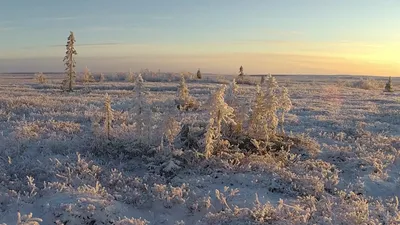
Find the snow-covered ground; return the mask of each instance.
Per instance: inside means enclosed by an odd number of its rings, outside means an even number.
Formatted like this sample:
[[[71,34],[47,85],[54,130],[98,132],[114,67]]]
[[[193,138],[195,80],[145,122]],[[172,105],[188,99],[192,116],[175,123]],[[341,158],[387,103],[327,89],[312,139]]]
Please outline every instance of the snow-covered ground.
[[[186,112],[177,112],[175,103],[178,80],[174,77],[158,82],[157,78],[145,76],[146,98],[150,107],[145,122],[145,137],[139,137],[136,129],[134,84],[124,81],[109,81],[85,85],[78,83],[74,93],[62,93],[59,88],[59,80],[47,75],[49,84],[37,84],[29,75],[0,75],[0,223],[15,224],[18,211],[44,220],[39,224],[145,224],[145,219],[151,224],[400,224],[400,211],[398,199],[400,191],[400,83],[398,78],[393,78],[395,93],[384,93],[382,88],[368,90],[360,88],[358,77],[310,76],[276,76],[279,85],[287,87],[294,107],[286,116],[285,130],[287,134],[298,139],[304,149],[314,149],[316,155],[290,152],[255,155],[234,153],[203,159],[201,147],[185,147],[176,139],[172,153],[166,140],[162,138],[167,117],[173,117],[181,124],[206,124],[209,118],[207,104],[210,93],[220,85],[229,83],[234,77],[211,76],[198,80],[187,80],[190,93],[201,105],[197,110]],[[114,115],[111,142],[97,133],[103,129],[104,117],[104,97],[107,92],[110,96]],[[246,110],[251,108],[256,85],[242,84],[238,98],[239,106]],[[252,77],[253,81],[258,83],[259,77]]]

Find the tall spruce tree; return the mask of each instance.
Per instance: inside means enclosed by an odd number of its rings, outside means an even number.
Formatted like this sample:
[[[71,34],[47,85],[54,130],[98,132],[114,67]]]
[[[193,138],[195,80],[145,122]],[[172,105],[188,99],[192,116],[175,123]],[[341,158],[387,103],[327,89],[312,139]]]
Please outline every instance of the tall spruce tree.
[[[63,61],[65,66],[66,76],[65,80],[63,82],[63,90],[65,90],[71,92],[73,91],[73,84],[75,83],[76,73],[75,71],[76,63],[74,56],[78,54],[74,47],[75,42],[76,42],[74,34],[71,30],[69,35],[68,37],[66,47],[66,54]]]

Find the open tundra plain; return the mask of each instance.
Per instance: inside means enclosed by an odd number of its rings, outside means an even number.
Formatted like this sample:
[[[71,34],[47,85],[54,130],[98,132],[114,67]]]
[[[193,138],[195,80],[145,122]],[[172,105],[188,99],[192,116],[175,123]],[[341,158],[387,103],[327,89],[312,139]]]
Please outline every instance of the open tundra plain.
[[[103,82],[96,81],[87,84],[77,81],[74,92],[61,92],[61,75],[45,74],[48,83],[39,84],[32,75],[0,74],[0,223],[15,224],[17,213],[43,219],[42,225],[111,224],[129,225],[156,224],[334,224],[400,224],[400,107],[400,79],[393,78],[394,92],[383,92],[386,78],[363,79],[349,76],[275,76],[280,87],[287,87],[293,107],[284,116],[284,135],[277,129],[283,146],[277,147],[277,141],[267,146],[260,141],[243,138],[256,96],[256,85],[261,77],[249,77],[239,86],[235,97],[229,99],[243,123],[242,130],[213,147],[212,155],[205,155],[210,117],[210,96],[222,85],[229,85],[235,76],[205,76],[200,80],[187,77],[186,82],[196,107],[187,111],[179,111],[176,104],[180,76],[143,73],[143,94],[139,103],[136,84],[128,81],[126,77],[106,74]],[[107,116],[106,92],[110,99],[112,117]]]

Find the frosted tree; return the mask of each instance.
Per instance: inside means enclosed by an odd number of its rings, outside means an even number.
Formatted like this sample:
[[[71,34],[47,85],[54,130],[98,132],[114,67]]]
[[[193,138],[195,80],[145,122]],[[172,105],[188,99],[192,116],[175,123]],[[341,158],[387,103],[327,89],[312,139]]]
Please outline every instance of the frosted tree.
[[[195,108],[197,107],[197,103],[189,94],[189,90],[187,85],[185,81],[185,78],[183,74],[181,74],[180,84],[179,84],[177,92],[177,98],[176,102],[178,106],[178,109],[183,110],[187,110],[191,108]]]
[[[104,73],[101,73],[100,75],[99,82],[104,82],[105,81],[105,77]]]
[[[279,101],[279,108],[281,112],[281,117],[280,121],[281,125],[281,131],[283,134],[285,133],[284,128],[284,123],[285,113],[287,113],[292,107],[292,103],[289,95],[288,90],[286,87],[282,87],[281,93]]]
[[[105,110],[104,126],[104,130],[106,134],[108,139],[110,140],[111,136],[110,137],[112,127],[113,113],[111,106],[111,99],[107,92],[105,96],[105,104],[104,102]]]
[[[261,76],[260,85],[263,85],[265,82],[265,75],[263,75]]]
[[[134,83],[135,81],[135,77],[133,76],[135,76],[133,72],[132,73],[132,69],[129,69],[128,75],[127,79],[129,83],[130,82]]]
[[[263,139],[267,137],[268,133],[268,129],[267,122],[265,118],[265,96],[263,92],[260,87],[260,86],[257,85],[256,90],[256,95],[253,103],[249,124],[249,135],[254,138],[259,139]]]
[[[190,98],[189,94],[189,90],[187,84],[186,84],[184,75],[182,73],[181,77],[180,82],[178,89],[177,95],[179,99],[179,101],[184,103],[185,102]]]
[[[198,79],[202,79],[202,75],[200,69],[198,69],[197,73],[197,77]]]
[[[247,111],[246,107],[240,106],[238,102],[238,96],[240,93],[239,89],[239,85],[236,83],[236,79],[233,79],[231,83],[229,84],[225,98],[226,103],[235,109],[234,110],[236,124],[233,128],[233,134],[240,134],[242,133],[245,122],[247,115]]]
[[[86,84],[90,83],[88,82],[93,82],[95,81],[94,77],[88,67],[86,66],[83,73],[83,82]]]
[[[271,137],[275,136],[279,120],[277,114],[278,107],[279,105],[276,91],[277,93],[278,84],[275,78],[269,74],[268,79],[266,85],[265,106],[265,117],[267,121],[268,128],[270,132],[270,136],[267,137]]]
[[[205,139],[205,149],[204,154],[206,159],[209,159],[212,155],[214,151],[214,142],[215,137],[214,124],[214,119],[212,118],[210,118],[208,124],[206,128]]]
[[[390,76],[388,80],[388,81],[385,86],[385,91],[388,92],[393,92],[392,82],[392,78]]]
[[[229,127],[237,125],[234,119],[234,109],[227,104],[224,100],[224,96],[226,88],[226,85],[221,85],[220,88],[215,91],[210,98],[208,102],[208,109],[210,116],[209,122],[206,128],[205,139],[205,148],[204,152],[206,159],[210,158],[213,153],[215,149],[221,149],[224,143],[222,139],[223,130],[223,125],[225,125],[224,127]]]
[[[268,92],[270,90],[274,92],[277,90],[278,86],[278,84],[275,78],[276,77],[274,77],[270,74],[269,73],[267,77],[267,81],[266,86]]]
[[[136,112],[135,121],[137,134],[138,136],[137,138],[141,144],[147,135],[147,139],[148,143],[150,141],[151,127],[151,121],[152,113],[150,108],[148,104],[147,103],[145,96],[145,92],[144,81],[141,74],[140,75],[139,73],[135,79],[135,114]]]
[[[227,104],[224,100],[224,98],[226,87],[225,85],[221,85],[220,88],[215,91],[209,100],[209,110],[210,118],[212,118],[214,122],[213,126],[215,129],[215,136],[218,144],[221,138],[222,127],[223,123],[227,125],[236,125],[236,123],[234,119],[234,109]]]
[[[45,84],[46,82],[46,78],[42,72],[35,74],[35,79],[38,83],[42,84]]]
[[[168,116],[165,123],[164,128],[164,134],[168,142],[170,148],[172,151],[173,143],[175,138],[178,134],[180,130],[180,123],[171,116]]]
[[[142,77],[141,74],[138,74],[135,80],[135,87],[134,89],[135,93],[135,97],[136,105],[135,103],[136,109],[136,126],[138,133],[139,131],[139,136],[142,136],[142,134],[144,126],[143,116],[145,104],[144,94],[143,92],[144,86],[144,82]]]
[[[78,54],[74,47],[75,41],[76,43],[75,37],[73,32],[71,31],[67,41],[66,48],[66,54],[63,61],[66,68],[65,67],[66,74],[66,78],[63,82],[63,90],[65,90],[71,92],[73,91],[73,86],[75,82],[76,74],[75,70],[76,64],[76,60],[75,62],[74,56]]]
[[[237,84],[235,79],[233,79],[231,83],[229,85],[227,91],[227,95],[226,93],[225,99],[227,103],[227,104],[231,106],[236,105],[237,97],[237,95],[239,91],[239,86]]]
[[[143,105],[145,101],[144,96],[144,81],[141,74],[138,74],[135,80],[135,89],[134,87],[136,101],[140,104],[138,105]]]
[[[277,92],[278,84],[275,79],[270,74],[266,83],[265,88],[261,89],[259,85],[257,88],[256,97],[253,104],[251,117],[249,123],[249,135],[257,139],[261,139],[268,140],[273,139],[276,135],[276,130],[278,125],[279,119],[277,115],[279,104],[277,96]]]

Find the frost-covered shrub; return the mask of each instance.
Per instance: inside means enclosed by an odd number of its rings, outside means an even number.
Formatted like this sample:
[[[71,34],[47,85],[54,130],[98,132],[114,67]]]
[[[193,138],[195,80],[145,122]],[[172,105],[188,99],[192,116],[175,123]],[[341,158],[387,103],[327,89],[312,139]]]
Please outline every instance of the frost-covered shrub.
[[[371,78],[366,78],[368,79],[361,79],[350,84],[352,88],[358,88],[368,90],[378,90],[383,88],[384,86],[385,85],[381,82]]]
[[[236,83],[242,85],[249,85],[254,86],[252,85],[257,85],[257,82],[251,78],[250,77],[246,77],[247,76],[243,77],[238,77],[240,78],[236,79]]]
[[[179,187],[175,187],[164,185],[155,184],[152,188],[152,193],[154,197],[162,201],[165,208],[171,208],[175,205],[179,204],[180,205],[185,203],[187,198],[188,198],[190,191],[188,185],[184,183]]]
[[[126,218],[121,220],[120,220],[114,223],[116,225],[145,225],[149,224],[149,221],[141,219],[130,218]]]
[[[107,223],[110,224],[114,222],[118,219],[118,215],[114,212],[110,212],[106,209],[112,204],[109,200],[96,199],[92,198],[80,198],[75,202],[62,204],[57,208],[53,212],[56,224],[80,224],[84,225],[95,224],[103,224]]]
[[[15,129],[12,136],[20,140],[32,140],[41,138],[42,139],[62,139],[63,137],[73,135],[79,133],[81,130],[81,126],[79,123],[58,121],[54,121],[50,120],[51,121],[35,121],[31,122],[23,121],[18,124]]]
[[[18,212],[17,215],[17,225],[39,225],[41,221],[42,223],[43,221],[42,219],[33,217],[32,213],[30,213],[26,215],[21,216],[20,212]]]
[[[17,212],[17,220],[16,224],[19,225],[40,225],[41,221],[42,222],[44,221],[40,218],[36,218],[32,216],[34,215],[31,213],[24,215],[22,215],[22,217],[20,212]],[[0,224],[1,225],[8,225],[3,223],[4,224]]]
[[[41,72],[37,74],[35,74],[35,80],[40,84],[44,84],[46,83],[46,79],[45,75]]]
[[[308,183],[313,185],[309,186],[308,185],[308,189],[309,190],[305,189],[301,192],[315,196],[321,195],[326,190],[331,191],[331,193],[339,182],[338,170],[331,164],[321,160],[315,160],[311,159],[311,160],[300,161],[289,165],[291,170],[295,172],[301,178],[293,180],[298,183],[297,185],[299,188],[306,187],[307,182]],[[314,182],[309,183],[309,181],[315,181]],[[311,193],[307,193],[311,190]]]

